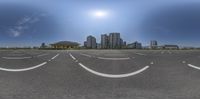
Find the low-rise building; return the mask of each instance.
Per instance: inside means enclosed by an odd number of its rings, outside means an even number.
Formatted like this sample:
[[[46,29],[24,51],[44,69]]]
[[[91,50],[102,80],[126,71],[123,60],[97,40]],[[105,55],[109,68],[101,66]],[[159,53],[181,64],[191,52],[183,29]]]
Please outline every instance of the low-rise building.
[[[164,45],[163,48],[164,49],[176,50],[180,48],[179,47],[178,45]]]
[[[134,49],[142,49],[142,44],[136,41],[137,42],[132,43],[127,45],[127,48]]]
[[[152,40],[151,42],[150,40],[150,48],[153,49],[157,49],[158,45],[157,41],[156,40]]]
[[[75,42],[67,41],[61,41],[53,44],[49,44],[51,45],[51,48],[56,49],[72,49],[79,48],[79,43]]]

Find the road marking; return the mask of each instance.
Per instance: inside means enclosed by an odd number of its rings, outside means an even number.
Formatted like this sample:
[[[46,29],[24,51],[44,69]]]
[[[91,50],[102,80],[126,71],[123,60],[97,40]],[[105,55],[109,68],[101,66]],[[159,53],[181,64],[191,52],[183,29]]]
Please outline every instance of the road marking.
[[[133,76],[142,72],[149,68],[149,66],[146,66],[143,68],[134,72],[123,74],[107,74],[98,72],[91,69],[85,66],[81,63],[79,63],[80,66],[89,72],[98,76],[109,78],[121,78]]]
[[[93,56],[86,54],[81,54],[83,53],[79,54],[87,57],[91,57],[90,58]]]
[[[37,55],[37,57],[40,57],[48,55],[49,54],[40,54],[42,55]]]
[[[59,56],[59,54],[55,55],[55,56],[51,58],[52,60]]]
[[[70,57],[74,60],[76,60],[76,58],[70,53],[69,52]]]
[[[24,59],[28,59],[33,57],[1,57],[5,59],[10,59],[14,60],[15,58],[15,60]]]
[[[145,56],[147,54],[140,53],[136,53],[134,54]]]
[[[131,59],[129,57],[125,58],[109,58],[101,57],[97,57],[98,59],[111,60],[126,60]]]
[[[149,63],[152,64],[154,64],[154,62]]]
[[[191,64],[188,64],[188,66],[196,69],[200,70],[200,67],[195,66]]]
[[[44,62],[40,64],[32,67],[20,69],[13,69],[1,68],[0,66],[0,70],[4,71],[15,72],[27,71],[30,70],[35,69],[44,65],[48,63],[46,62]]]

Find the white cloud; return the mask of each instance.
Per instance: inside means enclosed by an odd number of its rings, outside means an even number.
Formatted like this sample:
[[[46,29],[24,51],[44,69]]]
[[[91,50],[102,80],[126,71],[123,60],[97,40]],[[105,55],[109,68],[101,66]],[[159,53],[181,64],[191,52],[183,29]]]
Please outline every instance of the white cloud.
[[[13,29],[11,29],[9,30],[11,34],[13,37],[17,37],[20,36],[21,32]]]
[[[31,19],[31,17],[26,16],[22,18],[22,19],[18,21],[18,25],[22,25],[30,21]]]
[[[16,24],[17,25],[13,27],[8,30],[8,33],[13,37],[19,37],[22,33],[23,35],[24,31],[30,28],[30,25],[40,21],[41,19],[41,17],[45,17],[48,16],[44,13],[40,14],[36,15],[38,16],[26,16],[19,20]]]

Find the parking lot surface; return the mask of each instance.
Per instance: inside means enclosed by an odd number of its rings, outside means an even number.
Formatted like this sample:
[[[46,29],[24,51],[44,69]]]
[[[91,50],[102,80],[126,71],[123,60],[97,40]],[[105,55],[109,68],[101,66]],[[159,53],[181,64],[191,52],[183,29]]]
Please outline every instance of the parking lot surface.
[[[199,87],[200,79],[200,51],[196,50],[125,50],[0,50],[0,99],[199,99],[200,97],[200,85]]]

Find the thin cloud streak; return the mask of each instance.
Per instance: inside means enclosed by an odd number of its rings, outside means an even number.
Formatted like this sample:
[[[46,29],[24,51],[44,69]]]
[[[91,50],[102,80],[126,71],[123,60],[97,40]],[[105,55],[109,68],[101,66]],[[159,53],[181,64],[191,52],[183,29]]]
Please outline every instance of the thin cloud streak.
[[[25,31],[29,29],[30,27],[31,29],[31,25],[36,23],[40,21],[42,17],[46,17],[47,15],[43,13],[40,14],[36,16],[26,16],[19,20],[16,24],[17,25],[9,29],[8,30],[8,34],[9,32],[10,36],[14,37],[18,37],[22,35],[24,32],[25,34]]]

